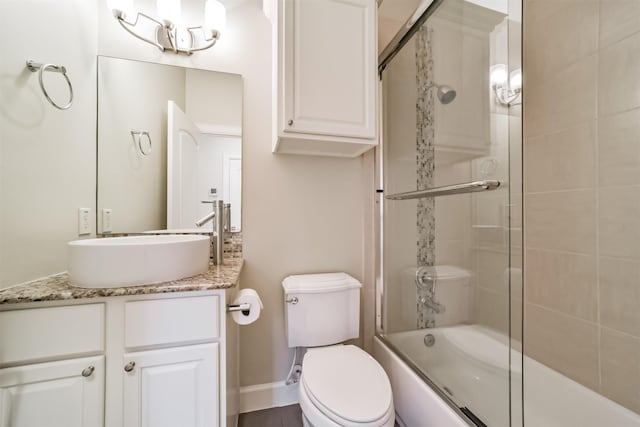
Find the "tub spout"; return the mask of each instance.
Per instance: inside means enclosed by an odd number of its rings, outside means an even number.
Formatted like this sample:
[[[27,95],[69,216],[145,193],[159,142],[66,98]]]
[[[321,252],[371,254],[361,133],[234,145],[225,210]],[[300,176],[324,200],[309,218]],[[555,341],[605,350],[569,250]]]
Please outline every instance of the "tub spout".
[[[420,298],[420,303],[432,310],[437,314],[441,314],[445,312],[446,308],[445,306],[429,298]]]

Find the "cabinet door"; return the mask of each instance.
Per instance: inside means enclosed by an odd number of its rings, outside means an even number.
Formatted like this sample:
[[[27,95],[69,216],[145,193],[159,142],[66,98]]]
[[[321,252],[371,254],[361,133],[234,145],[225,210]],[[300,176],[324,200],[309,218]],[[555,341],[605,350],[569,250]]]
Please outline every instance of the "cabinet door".
[[[37,364],[0,370],[0,427],[97,427],[103,425],[104,415],[104,356],[100,356]]]
[[[376,13],[375,0],[282,0],[284,5],[285,92],[284,131],[345,137],[375,138],[376,89]]]
[[[176,427],[210,427],[219,425],[219,390],[218,343],[131,353],[125,354],[123,366],[124,384],[124,427]],[[135,363],[131,372],[125,372],[124,367]]]

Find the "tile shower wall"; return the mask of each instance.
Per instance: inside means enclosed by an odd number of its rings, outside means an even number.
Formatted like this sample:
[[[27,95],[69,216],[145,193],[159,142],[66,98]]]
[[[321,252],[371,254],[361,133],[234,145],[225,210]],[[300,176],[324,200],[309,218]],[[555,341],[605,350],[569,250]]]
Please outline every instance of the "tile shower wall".
[[[640,117],[640,2],[633,0],[525,0],[524,22],[525,129],[524,155],[525,175],[525,351],[528,355],[636,412],[640,412],[640,317],[637,307],[640,302]]]

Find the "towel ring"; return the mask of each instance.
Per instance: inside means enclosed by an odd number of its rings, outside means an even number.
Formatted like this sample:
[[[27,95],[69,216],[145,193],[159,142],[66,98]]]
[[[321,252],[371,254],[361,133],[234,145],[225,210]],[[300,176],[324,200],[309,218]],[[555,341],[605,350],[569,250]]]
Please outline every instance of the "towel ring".
[[[38,78],[40,87],[43,92],[45,97],[49,103],[59,110],[67,110],[72,106],[74,94],[72,84],[69,77],[68,78],[66,67],[53,64],[45,64],[37,63],[32,60],[26,60],[27,68],[32,72],[38,72]],[[46,71],[50,71],[60,73],[62,74],[66,81],[69,89],[69,100],[67,104],[63,106],[57,105],[49,95],[45,87],[43,79],[43,73]]]
[[[141,155],[147,156],[151,154],[152,150],[152,142],[149,131],[141,131],[132,129],[131,134],[140,151]],[[146,151],[143,147],[142,142],[142,136],[146,136],[148,143],[148,148]]]

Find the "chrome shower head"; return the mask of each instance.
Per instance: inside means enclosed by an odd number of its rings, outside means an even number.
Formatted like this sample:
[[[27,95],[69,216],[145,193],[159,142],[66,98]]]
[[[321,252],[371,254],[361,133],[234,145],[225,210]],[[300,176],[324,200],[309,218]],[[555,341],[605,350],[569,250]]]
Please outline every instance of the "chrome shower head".
[[[445,105],[450,103],[456,98],[457,94],[455,90],[449,86],[445,85],[438,85],[434,83],[428,85],[424,88],[424,92],[432,88],[437,88],[437,94],[436,92],[437,97],[441,104]]]
[[[449,86],[443,85],[442,86],[438,86],[437,96],[440,102],[445,105],[450,103],[455,99],[457,94],[455,90]]]

